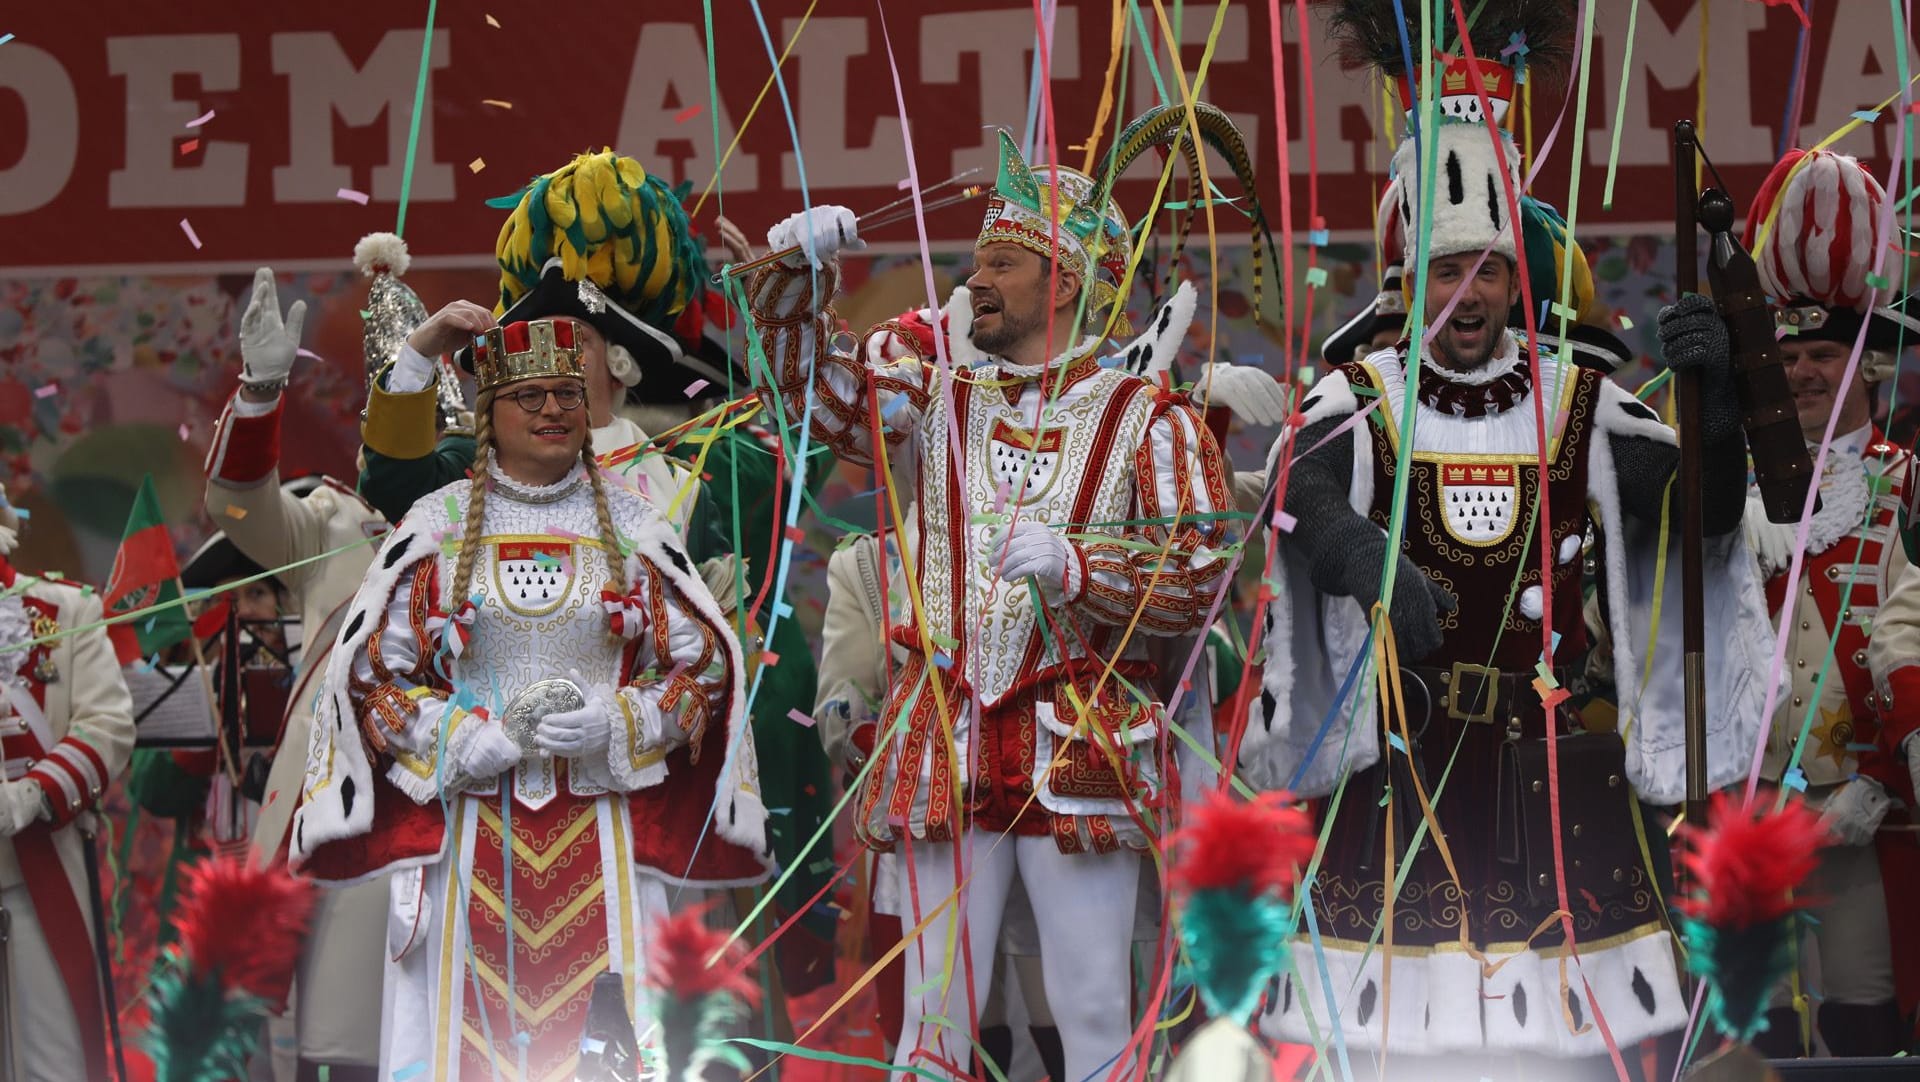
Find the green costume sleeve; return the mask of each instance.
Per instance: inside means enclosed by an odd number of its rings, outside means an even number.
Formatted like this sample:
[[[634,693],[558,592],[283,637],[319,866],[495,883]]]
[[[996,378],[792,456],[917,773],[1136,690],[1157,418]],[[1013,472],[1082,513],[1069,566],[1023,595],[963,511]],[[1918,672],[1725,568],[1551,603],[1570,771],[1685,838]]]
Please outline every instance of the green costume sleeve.
[[[407,459],[389,457],[366,447],[364,454],[365,464],[358,481],[359,493],[391,522],[397,523],[419,498],[466,476],[475,458],[476,446],[474,438],[466,436],[445,436],[424,457]]]

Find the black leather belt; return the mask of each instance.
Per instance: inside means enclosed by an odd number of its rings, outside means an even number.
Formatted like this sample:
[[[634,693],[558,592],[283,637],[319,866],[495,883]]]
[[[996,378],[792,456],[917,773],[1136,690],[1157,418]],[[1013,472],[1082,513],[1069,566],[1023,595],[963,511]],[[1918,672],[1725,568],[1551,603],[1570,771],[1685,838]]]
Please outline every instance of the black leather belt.
[[[1538,675],[1533,671],[1513,671],[1466,663],[1455,663],[1448,667],[1404,666],[1401,672],[1422,684],[1430,702],[1429,714],[1472,724],[1508,724],[1513,718],[1539,711],[1541,701],[1532,684]],[[1555,668],[1555,679],[1564,686],[1570,677],[1570,670]]]

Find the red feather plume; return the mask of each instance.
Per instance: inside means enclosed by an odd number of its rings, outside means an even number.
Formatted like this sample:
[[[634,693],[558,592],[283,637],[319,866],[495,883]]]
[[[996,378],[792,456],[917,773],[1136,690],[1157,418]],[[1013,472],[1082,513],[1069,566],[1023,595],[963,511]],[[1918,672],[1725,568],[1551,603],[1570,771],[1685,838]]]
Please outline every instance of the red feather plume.
[[[658,921],[649,944],[648,982],[667,997],[689,1002],[720,993],[732,995],[749,1004],[756,1002],[759,988],[744,970],[745,946],[737,942],[728,944],[729,934],[704,924],[705,905],[675,913]]]
[[[1187,810],[1185,825],[1171,839],[1180,848],[1170,876],[1174,890],[1189,894],[1207,889],[1233,889],[1252,895],[1271,893],[1284,900],[1291,896],[1297,869],[1310,859],[1317,845],[1309,815],[1294,806],[1290,793],[1266,792],[1249,801],[1238,800],[1224,790],[1214,790],[1198,805]]]
[[[1766,810],[1770,800],[1764,793],[1748,804],[1724,792],[1713,795],[1707,827],[1686,824],[1682,832],[1687,845],[1680,858],[1695,888],[1678,903],[1683,913],[1719,929],[1737,931],[1777,920],[1810,901],[1792,896],[1816,866],[1818,849],[1830,841],[1830,833],[1817,814],[1799,800],[1790,800],[1777,811]]]
[[[229,993],[239,990],[275,1003],[284,1002],[302,947],[314,899],[312,884],[293,878],[281,865],[260,869],[244,859],[213,857],[186,869],[178,914],[179,948],[193,973],[215,974]]]

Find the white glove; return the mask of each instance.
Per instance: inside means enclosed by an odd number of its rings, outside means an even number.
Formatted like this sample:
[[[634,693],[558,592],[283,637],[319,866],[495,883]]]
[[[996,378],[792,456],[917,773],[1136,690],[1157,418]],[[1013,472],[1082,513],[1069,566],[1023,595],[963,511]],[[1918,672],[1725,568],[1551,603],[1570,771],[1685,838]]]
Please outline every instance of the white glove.
[[[518,764],[524,752],[497,722],[470,715],[450,737],[447,761],[449,777],[480,782],[488,781]]]
[[[996,527],[989,541],[987,558],[989,567],[997,577],[1010,583],[1028,577],[1035,579],[1044,599],[1050,603],[1074,600],[1080,593],[1079,563],[1066,540],[1035,519],[1023,516],[1010,527],[1003,525]]]
[[[862,250],[866,244],[858,237],[856,216],[848,208],[832,205],[821,205],[789,216],[768,231],[768,247],[777,252],[798,246],[813,267],[821,267],[832,261],[839,252]]]
[[[722,613],[733,613],[740,604],[739,590],[740,584],[735,573],[741,561],[737,554],[729,553],[722,556],[709,558],[699,565],[700,575]]]
[[[1920,732],[1914,732],[1902,741],[1901,748],[1914,789],[1915,797],[1920,800]]]
[[[605,753],[610,743],[614,711],[617,707],[613,693],[603,687],[595,686],[586,696],[586,704],[578,709],[548,715],[542,718],[535,729],[535,741],[544,754],[574,759],[581,759]],[[578,670],[569,671],[569,677],[576,686],[585,685]]]
[[[0,837],[11,837],[49,815],[45,799],[38,781],[31,778],[24,778],[13,782],[0,782]]]
[[[305,301],[297,301],[289,308],[283,321],[278,301],[274,275],[270,268],[262,267],[256,270],[251,298],[240,322],[240,343],[243,362],[242,379],[246,383],[269,384],[286,381],[297,355],[306,310]]]
[[[1215,406],[1226,406],[1243,423],[1259,426],[1275,426],[1285,421],[1289,411],[1290,397],[1287,386],[1274,378],[1272,374],[1256,366],[1215,362],[1207,365],[1207,371],[1193,389],[1193,400]]]
[[[1871,843],[1891,804],[1891,799],[1879,782],[1867,777],[1855,777],[1828,798],[1822,811],[1822,822],[1841,845],[1857,846]]]

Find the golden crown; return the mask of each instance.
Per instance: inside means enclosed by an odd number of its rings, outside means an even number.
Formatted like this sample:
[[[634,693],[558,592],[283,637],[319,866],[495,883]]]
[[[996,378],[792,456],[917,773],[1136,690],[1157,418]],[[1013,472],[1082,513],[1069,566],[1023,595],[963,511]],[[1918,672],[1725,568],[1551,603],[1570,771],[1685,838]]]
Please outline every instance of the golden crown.
[[[585,368],[574,325],[570,320],[543,319],[515,323],[491,329],[476,338],[474,346],[474,372],[481,392],[527,379],[550,377],[586,378]]]

